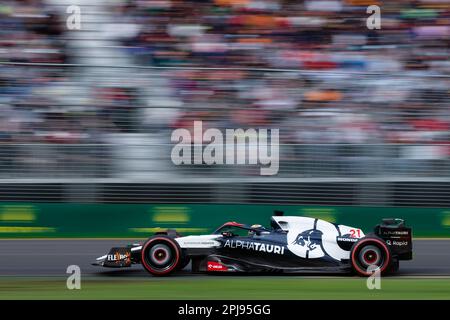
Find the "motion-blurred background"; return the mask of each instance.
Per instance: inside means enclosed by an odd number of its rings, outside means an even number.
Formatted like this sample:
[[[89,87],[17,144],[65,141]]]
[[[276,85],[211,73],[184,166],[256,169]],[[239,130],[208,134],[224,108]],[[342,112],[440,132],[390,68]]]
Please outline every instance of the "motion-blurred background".
[[[13,225],[27,220],[29,209],[14,207],[14,203],[131,203],[274,204],[443,208],[438,219],[441,226],[450,227],[449,211],[444,208],[450,206],[450,0],[391,1],[359,0],[76,0],[2,0],[0,5],[0,200],[3,204],[3,233],[9,234]],[[261,177],[257,166],[175,166],[170,159],[172,131],[177,128],[189,128],[194,120],[203,120],[205,127],[226,128],[280,128],[280,170],[277,176]],[[376,4],[381,8],[381,30],[369,30],[366,26],[367,6]],[[81,30],[69,30],[66,21],[71,14],[66,11],[69,5],[78,5],[81,10]],[[40,208],[31,210],[35,218]]]

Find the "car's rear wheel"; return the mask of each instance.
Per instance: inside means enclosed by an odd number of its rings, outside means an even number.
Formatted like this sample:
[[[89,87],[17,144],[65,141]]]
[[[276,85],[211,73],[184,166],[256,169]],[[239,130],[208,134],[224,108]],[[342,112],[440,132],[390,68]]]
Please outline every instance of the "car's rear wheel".
[[[384,241],[375,237],[366,237],[357,242],[353,247],[351,251],[351,262],[353,270],[358,274],[362,276],[369,276],[373,274],[373,267],[378,268],[381,273],[384,273],[388,271],[392,261],[391,253],[388,247]]]
[[[167,236],[158,235],[149,238],[143,245],[141,253],[141,263],[148,272],[156,276],[165,276],[170,274],[178,269],[181,261],[181,250],[178,244],[174,239]]]

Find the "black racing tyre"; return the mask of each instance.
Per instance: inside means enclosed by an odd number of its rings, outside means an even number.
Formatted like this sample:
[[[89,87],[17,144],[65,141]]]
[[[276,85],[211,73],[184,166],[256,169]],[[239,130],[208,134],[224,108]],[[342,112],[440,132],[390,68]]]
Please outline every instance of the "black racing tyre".
[[[155,276],[166,276],[179,269],[181,258],[181,249],[177,242],[173,238],[163,235],[156,235],[149,238],[144,244],[141,251],[141,262],[144,268],[150,273]]]
[[[392,257],[390,249],[382,239],[375,237],[365,237],[358,241],[352,248],[350,256],[351,256],[351,264],[354,271],[361,276],[369,276],[374,273],[368,270],[369,266],[373,265],[379,268],[381,273],[384,274],[389,271],[392,264]]]

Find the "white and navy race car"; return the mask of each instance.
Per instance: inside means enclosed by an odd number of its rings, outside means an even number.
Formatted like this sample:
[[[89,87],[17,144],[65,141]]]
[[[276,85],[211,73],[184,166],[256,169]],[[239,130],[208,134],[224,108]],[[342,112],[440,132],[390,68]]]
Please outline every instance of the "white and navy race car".
[[[362,276],[370,276],[376,269],[382,273],[395,272],[399,267],[399,260],[412,260],[412,237],[411,229],[406,227],[402,219],[383,219],[383,222],[375,227],[374,232],[366,235],[361,229],[332,223],[315,218],[292,216],[283,216],[281,212],[277,212],[271,219],[270,228],[266,228],[260,225],[247,225],[235,222],[227,222],[212,234],[204,235],[181,236],[174,230],[159,232],[147,239],[144,243],[112,248],[108,254],[98,258],[94,263],[103,267],[120,268],[140,263],[153,276],[167,276],[184,268],[191,262],[193,272],[282,272],[286,273],[313,272],[355,272]]]

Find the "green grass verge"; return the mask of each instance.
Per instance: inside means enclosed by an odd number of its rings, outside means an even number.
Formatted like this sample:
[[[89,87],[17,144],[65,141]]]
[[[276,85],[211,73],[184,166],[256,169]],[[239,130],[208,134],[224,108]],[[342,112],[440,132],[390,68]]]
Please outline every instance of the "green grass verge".
[[[184,299],[315,299],[450,299],[450,278],[434,279],[388,278],[381,281],[381,290],[367,290],[366,279],[358,278],[318,278],[288,277],[213,277],[207,278],[184,278],[112,279],[85,278],[81,284],[81,290],[67,290],[65,278],[0,278],[0,299]]]

